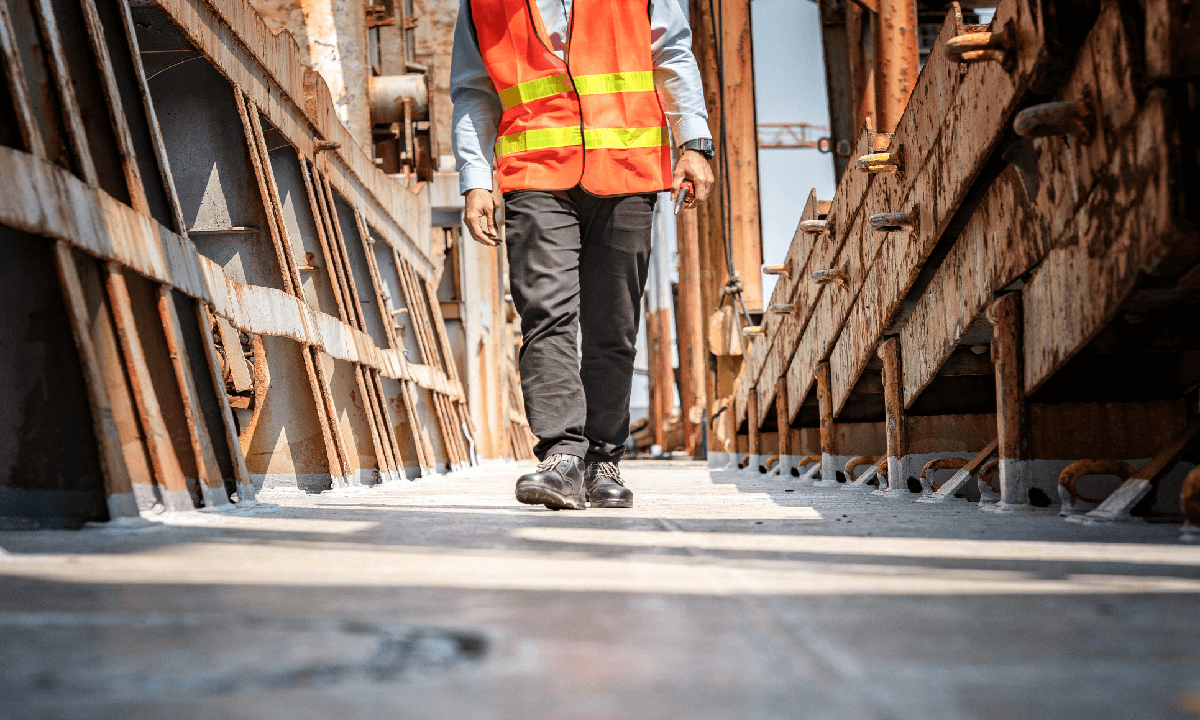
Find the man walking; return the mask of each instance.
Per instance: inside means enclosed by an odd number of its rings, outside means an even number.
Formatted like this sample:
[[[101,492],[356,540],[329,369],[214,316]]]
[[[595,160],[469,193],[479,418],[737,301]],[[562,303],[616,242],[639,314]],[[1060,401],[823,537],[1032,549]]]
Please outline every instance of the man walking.
[[[518,501],[560,509],[632,506],[632,493],[621,481],[618,465],[628,436],[629,402],[642,295],[647,277],[653,211],[658,192],[671,188],[673,200],[687,179],[696,190],[687,207],[704,201],[714,180],[707,161],[714,155],[699,74],[691,48],[690,28],[676,0],[462,0],[456,27],[451,74],[454,149],[466,204],[465,221],[475,241],[497,247],[492,194],[493,156],[506,211],[505,231],[512,297],[522,320],[520,374],[529,426],[538,440],[535,453],[542,463],[516,483]],[[682,151],[673,174],[670,165],[672,135]],[[582,363],[577,356],[581,332]]]

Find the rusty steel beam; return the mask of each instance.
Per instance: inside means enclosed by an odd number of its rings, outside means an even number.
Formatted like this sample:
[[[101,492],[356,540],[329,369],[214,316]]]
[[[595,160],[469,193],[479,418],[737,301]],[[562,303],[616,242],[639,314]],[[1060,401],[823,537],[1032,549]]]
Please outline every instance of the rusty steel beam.
[[[875,27],[877,41],[875,47],[877,72],[875,78],[876,106],[876,128],[882,132],[894,133],[917,79],[919,64],[916,0],[879,0],[877,20]]]
[[[702,424],[707,413],[705,380],[707,359],[704,316],[701,302],[699,236],[696,212],[684,212],[678,217],[677,226],[679,311],[676,317],[676,333],[681,381],[681,410],[684,432],[685,450],[694,457],[703,456],[707,450],[702,444]]]

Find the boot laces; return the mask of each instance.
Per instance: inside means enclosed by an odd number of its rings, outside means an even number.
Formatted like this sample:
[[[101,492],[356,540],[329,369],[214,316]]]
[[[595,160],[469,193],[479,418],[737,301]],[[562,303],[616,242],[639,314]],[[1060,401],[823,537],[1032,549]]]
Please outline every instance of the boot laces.
[[[537,472],[546,472],[554,468],[560,463],[569,460],[571,456],[556,453],[548,456],[537,465]]]
[[[608,462],[601,462],[597,464],[596,478],[606,478],[612,480],[618,484],[623,486],[623,482],[620,476],[619,468],[616,463]]]

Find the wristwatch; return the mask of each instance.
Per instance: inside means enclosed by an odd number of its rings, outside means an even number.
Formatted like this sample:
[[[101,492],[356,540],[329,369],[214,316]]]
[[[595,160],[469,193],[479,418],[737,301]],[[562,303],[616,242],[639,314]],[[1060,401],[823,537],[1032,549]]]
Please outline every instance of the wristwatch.
[[[704,156],[706,160],[711,160],[715,154],[714,145],[711,139],[705,138],[691,140],[680,145],[681,150],[693,150],[699,152]]]

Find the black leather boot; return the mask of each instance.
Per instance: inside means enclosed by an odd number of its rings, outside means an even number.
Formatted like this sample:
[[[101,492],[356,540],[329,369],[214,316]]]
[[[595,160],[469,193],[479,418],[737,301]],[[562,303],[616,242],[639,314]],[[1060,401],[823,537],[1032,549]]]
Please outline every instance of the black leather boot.
[[[534,505],[543,504],[548,508],[556,510],[563,509],[581,510],[586,508],[584,481],[585,466],[581,458],[572,455],[552,454],[540,463],[535,471],[520,477],[516,484],[516,499],[521,503]]]
[[[587,475],[585,487],[587,499],[591,508],[631,508],[633,504],[633,493],[623,485],[617,464],[609,462],[587,464]]]

